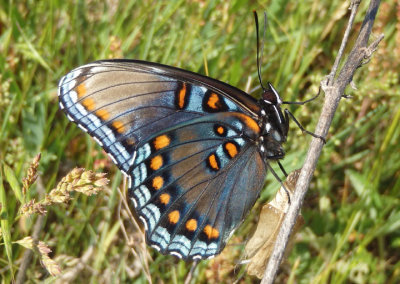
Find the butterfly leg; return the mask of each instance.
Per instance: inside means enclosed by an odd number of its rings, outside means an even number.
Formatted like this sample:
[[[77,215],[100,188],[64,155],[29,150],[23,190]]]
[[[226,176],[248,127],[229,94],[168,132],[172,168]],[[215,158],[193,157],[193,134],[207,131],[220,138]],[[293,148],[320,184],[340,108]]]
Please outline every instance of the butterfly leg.
[[[322,140],[325,145],[326,143],[326,142],[325,138],[321,136],[307,130],[300,124],[291,112],[287,109],[285,109],[285,117],[288,121],[289,115],[292,119],[301,130],[306,133],[316,138],[318,138]]]
[[[280,162],[279,160],[278,162],[277,162],[281,170],[285,176],[286,177],[288,177],[288,175],[283,166]]]
[[[267,161],[266,165],[268,169],[278,181],[281,185],[281,186],[285,191],[287,195],[289,204],[291,203],[290,195],[288,190],[286,188],[283,182],[276,173]]]
[[[282,104],[290,104],[303,105],[314,100],[319,97],[321,91],[321,87],[320,85],[318,92],[315,96],[310,99],[306,100],[307,101],[297,102],[283,101]]]

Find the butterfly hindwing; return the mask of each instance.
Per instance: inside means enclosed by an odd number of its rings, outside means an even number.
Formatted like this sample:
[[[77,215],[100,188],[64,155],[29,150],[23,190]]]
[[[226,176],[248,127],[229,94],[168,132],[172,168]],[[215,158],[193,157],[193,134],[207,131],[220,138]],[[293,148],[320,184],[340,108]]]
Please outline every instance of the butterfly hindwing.
[[[248,126],[250,118],[240,113],[233,112],[216,114],[196,119],[162,131],[138,146],[138,155],[131,169],[131,182],[129,194],[146,228],[146,238],[148,243],[163,253],[174,254],[185,259],[204,258],[213,256],[221,251],[230,235],[253,205],[258,196],[263,184],[265,175],[265,166],[253,142],[258,133],[255,124],[253,129]],[[249,187],[250,191],[243,191]]]

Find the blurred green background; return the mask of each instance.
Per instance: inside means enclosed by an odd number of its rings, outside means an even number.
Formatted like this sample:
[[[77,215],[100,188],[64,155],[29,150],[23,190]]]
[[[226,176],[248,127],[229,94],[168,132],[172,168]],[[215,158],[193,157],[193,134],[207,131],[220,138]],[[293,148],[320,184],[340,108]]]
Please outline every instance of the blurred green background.
[[[116,188],[122,186],[122,176],[91,138],[70,122],[58,108],[57,93],[58,80],[74,67],[99,59],[120,58],[147,60],[175,66],[211,76],[242,89],[255,89],[253,96],[259,96],[256,61],[255,26],[252,11],[267,11],[269,19],[262,71],[263,82],[270,81],[285,100],[305,100],[316,94],[320,82],[333,65],[349,15],[349,1],[140,1],[10,1],[0,0],[0,197],[1,202],[0,267],[1,283],[9,283],[18,271],[25,248],[17,244],[5,245],[31,235],[38,216],[22,217],[18,212],[21,204],[10,184],[21,182],[33,157],[41,151],[40,177],[27,193],[26,201],[40,198],[39,186],[49,192],[70,169],[78,166],[109,173],[110,188],[95,196],[89,197],[78,194],[67,204],[49,207],[38,239],[47,243],[53,252],[49,255],[60,265],[63,274],[73,275],[62,280],[77,283],[147,283],[142,263],[131,252],[120,226],[120,220],[124,221],[134,248],[140,249],[138,233],[123,213],[120,219],[117,209],[119,198]],[[358,70],[354,79],[357,90],[348,88],[346,94],[353,98],[341,100],[303,208],[305,224],[295,238],[294,248],[280,270],[276,283],[400,283],[400,149],[399,145],[400,93],[399,83],[400,57],[400,5],[398,1],[388,0],[381,4],[373,30],[372,41],[382,32],[385,37],[371,61]],[[222,255],[211,261],[202,261],[193,272],[192,283],[258,283],[257,279],[246,274],[244,265],[240,265],[244,243],[255,229],[259,209],[279,186],[269,173],[266,189],[249,216],[228,244]],[[152,260],[148,262],[148,270],[154,283],[182,283],[192,266],[169,256],[163,256],[149,248]],[[311,136],[305,135],[292,123],[285,149],[287,154],[283,164],[288,172],[301,167]],[[288,106],[296,117],[308,130],[314,130],[323,102],[323,96],[304,106]],[[40,260],[35,254],[26,273],[30,283],[57,281],[40,264]],[[362,1],[350,40],[350,46],[355,40],[369,1]]]

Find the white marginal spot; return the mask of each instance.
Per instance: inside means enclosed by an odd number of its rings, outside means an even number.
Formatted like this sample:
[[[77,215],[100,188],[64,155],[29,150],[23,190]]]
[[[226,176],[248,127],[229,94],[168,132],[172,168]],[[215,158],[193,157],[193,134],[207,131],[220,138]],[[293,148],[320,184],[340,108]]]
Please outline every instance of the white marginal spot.
[[[95,141],[101,146],[103,146],[103,144],[96,136],[92,136]]]
[[[142,222],[145,228],[145,231],[148,231],[148,227],[147,222],[144,217],[140,216],[139,218]]]
[[[169,253],[172,255],[174,255],[181,259],[182,259],[182,255],[177,252],[173,251]]]
[[[160,252],[161,250],[162,249],[158,246],[154,244],[152,244],[151,247],[152,247],[158,251]]]
[[[78,127],[84,131],[84,132],[88,132],[88,131],[82,124],[78,124]]]
[[[117,162],[113,155],[112,155],[109,153],[107,153],[110,158],[111,158],[115,165],[116,163],[117,165]]]
[[[67,113],[67,117],[70,121],[74,122],[74,119],[68,114]]]
[[[131,188],[132,184],[132,179],[131,175],[126,176],[128,177],[128,188]]]
[[[261,115],[264,116],[266,115],[266,113],[264,109],[261,110]]]
[[[125,172],[122,168],[121,171],[126,179],[127,177],[128,179],[128,174],[126,172],[126,170]]]
[[[263,152],[265,151],[265,149],[263,145],[260,146],[260,151]]]
[[[202,259],[202,256],[200,255],[196,255],[191,258],[195,259]]]
[[[137,208],[137,203],[135,199],[136,198],[131,198],[131,199],[134,204],[134,208]]]
[[[64,106],[60,101],[59,104],[60,109],[64,109]]]
[[[62,86],[64,81],[66,77],[67,76],[63,76],[60,80],[58,84],[58,87],[60,91],[61,86]]]

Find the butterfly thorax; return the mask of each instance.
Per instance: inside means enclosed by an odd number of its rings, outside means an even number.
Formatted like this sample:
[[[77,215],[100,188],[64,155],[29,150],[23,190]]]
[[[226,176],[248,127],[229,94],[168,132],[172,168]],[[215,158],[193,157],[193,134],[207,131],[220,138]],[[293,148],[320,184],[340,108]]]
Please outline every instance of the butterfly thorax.
[[[262,97],[259,101],[259,105],[262,107],[260,117],[260,127],[262,130],[259,140],[259,149],[265,160],[269,160],[280,159],[284,157],[284,151],[281,145],[286,141],[288,130],[288,119],[283,114],[281,107],[282,101],[279,95],[270,83],[270,88],[264,91]]]

